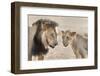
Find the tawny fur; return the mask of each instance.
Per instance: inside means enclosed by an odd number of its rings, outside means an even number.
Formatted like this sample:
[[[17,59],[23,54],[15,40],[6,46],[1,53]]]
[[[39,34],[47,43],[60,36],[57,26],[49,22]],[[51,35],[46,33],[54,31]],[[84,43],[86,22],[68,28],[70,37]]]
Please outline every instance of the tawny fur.
[[[66,48],[68,45],[71,45],[72,48],[74,53],[76,56],[76,58],[87,58],[88,54],[88,39],[84,37],[79,34],[78,34],[75,32],[66,31],[62,31],[62,36],[63,44]]]

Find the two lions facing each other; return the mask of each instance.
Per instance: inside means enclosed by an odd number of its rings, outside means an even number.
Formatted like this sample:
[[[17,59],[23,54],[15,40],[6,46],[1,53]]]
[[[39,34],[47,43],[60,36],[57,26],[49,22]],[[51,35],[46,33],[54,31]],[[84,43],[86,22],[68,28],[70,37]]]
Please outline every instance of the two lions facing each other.
[[[56,28],[58,25],[56,22],[48,19],[41,19],[37,20],[35,23],[34,22],[32,26],[36,26],[37,27],[36,30],[35,34],[33,38],[32,53],[33,56],[38,58],[35,60],[44,60],[44,56],[48,53],[49,49],[48,50],[49,45],[51,48],[56,48],[54,47],[58,44],[57,37],[57,32]],[[64,47],[68,47],[66,46],[71,45],[72,48],[74,53],[76,56],[76,58],[86,58],[88,53],[88,41],[87,37],[84,37],[79,34],[78,34],[75,32],[66,31],[62,31],[62,42],[63,40],[62,45],[63,43]]]

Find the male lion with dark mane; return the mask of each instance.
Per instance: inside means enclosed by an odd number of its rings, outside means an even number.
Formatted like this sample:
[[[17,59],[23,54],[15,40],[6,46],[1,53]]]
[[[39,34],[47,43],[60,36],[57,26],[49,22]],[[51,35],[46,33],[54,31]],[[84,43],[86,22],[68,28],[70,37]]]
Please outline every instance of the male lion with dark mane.
[[[33,38],[32,53],[32,55],[38,58],[37,60],[43,60],[44,59],[44,55],[47,54],[49,49],[48,48],[49,45],[52,49],[53,48],[58,44],[57,39],[56,27],[59,25],[55,22],[51,20],[47,19],[40,19],[38,20],[34,23],[33,22],[32,26],[36,26],[37,27],[36,30],[35,34]]]

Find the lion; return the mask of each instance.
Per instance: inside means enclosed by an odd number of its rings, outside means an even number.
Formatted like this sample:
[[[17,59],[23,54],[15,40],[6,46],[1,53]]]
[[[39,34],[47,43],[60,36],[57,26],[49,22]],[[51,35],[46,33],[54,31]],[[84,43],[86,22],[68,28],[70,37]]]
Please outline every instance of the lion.
[[[56,27],[59,25],[57,23],[51,20],[47,19],[41,19],[37,20],[34,24],[33,22],[32,26],[37,26],[36,32],[33,38],[32,54],[32,55],[36,57],[37,57],[38,60],[44,60],[44,55],[46,55],[47,54],[49,49],[48,50],[49,45],[52,49],[53,48],[58,44],[57,40],[57,36]]]
[[[76,58],[87,58],[88,52],[88,39],[84,37],[79,34],[78,34],[75,32],[70,32],[69,30],[67,31],[62,31],[62,42],[65,47],[68,47],[66,46],[71,45],[72,48],[74,53],[76,56]]]

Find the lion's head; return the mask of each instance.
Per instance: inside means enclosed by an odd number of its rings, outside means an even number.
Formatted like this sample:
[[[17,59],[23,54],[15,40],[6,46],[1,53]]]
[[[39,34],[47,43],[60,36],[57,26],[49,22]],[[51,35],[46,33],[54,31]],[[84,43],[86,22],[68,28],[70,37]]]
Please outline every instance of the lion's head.
[[[34,42],[35,42],[35,44],[38,44],[38,46],[42,47],[41,46],[44,46],[45,50],[48,50],[48,46],[50,46],[51,48],[54,48],[59,43],[57,42],[57,32],[56,32],[56,28],[59,25],[55,22],[48,19],[41,19],[35,22],[35,23],[33,24],[33,27],[35,25],[37,26],[37,30],[34,37]],[[43,48],[43,47],[42,48]]]
[[[62,42],[65,47],[66,47],[70,44],[71,44],[73,40],[76,35],[76,32],[71,32],[68,30],[64,31],[62,31]]]

